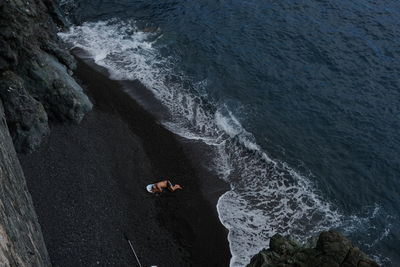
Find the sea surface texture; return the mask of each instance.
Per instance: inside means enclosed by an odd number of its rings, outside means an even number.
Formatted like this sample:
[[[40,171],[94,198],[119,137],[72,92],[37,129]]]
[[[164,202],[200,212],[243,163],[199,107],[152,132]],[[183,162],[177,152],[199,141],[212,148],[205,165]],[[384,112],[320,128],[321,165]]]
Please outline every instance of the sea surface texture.
[[[217,206],[221,222],[229,231],[229,241],[232,254],[231,266],[244,266],[252,255],[268,245],[269,238],[275,233],[289,234],[304,243],[319,231],[333,228],[343,231],[354,243],[384,266],[400,266],[400,135],[400,1],[341,0],[219,1],[160,0],[144,1],[123,0],[117,1],[84,0],[80,1],[61,1],[74,26],[59,36],[73,47],[84,48],[98,64],[107,68],[113,80],[140,80],[167,109],[170,114],[161,121],[170,130],[186,138],[204,142],[213,148],[215,155],[212,161],[199,159],[199,164],[206,164],[231,185],[231,190],[222,195]]]

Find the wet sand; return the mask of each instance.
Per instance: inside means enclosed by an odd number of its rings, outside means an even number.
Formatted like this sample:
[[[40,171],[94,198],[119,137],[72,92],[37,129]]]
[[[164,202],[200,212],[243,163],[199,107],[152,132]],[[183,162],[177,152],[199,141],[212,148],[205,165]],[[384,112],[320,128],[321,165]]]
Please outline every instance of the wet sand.
[[[85,87],[94,104],[94,108],[79,125],[52,125],[52,132],[38,151],[28,155],[19,155],[42,229],[49,254],[54,266],[138,266],[125,236],[131,240],[142,266],[228,266],[230,258],[227,231],[219,221],[215,205],[220,194],[227,190],[228,186],[214,177],[205,169],[200,168],[198,162],[207,157],[207,151],[198,144],[183,140],[161,126],[152,114],[146,111],[122,89],[128,86],[132,91],[146,91],[139,82],[115,82],[83,60],[79,60],[76,76]],[[172,193],[168,192],[156,196],[145,191],[145,186],[164,177],[182,185],[184,190]]]

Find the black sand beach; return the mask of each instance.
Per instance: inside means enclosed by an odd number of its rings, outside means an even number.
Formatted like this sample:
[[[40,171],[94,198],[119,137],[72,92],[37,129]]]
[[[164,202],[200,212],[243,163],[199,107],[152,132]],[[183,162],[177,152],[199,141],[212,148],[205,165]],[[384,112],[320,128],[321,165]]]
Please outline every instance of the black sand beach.
[[[124,234],[129,237],[143,266],[228,266],[230,258],[226,229],[221,225],[216,212],[215,202],[220,193],[228,188],[223,183],[207,176],[207,171],[201,171],[196,165],[195,160],[201,158],[201,151],[180,142],[179,138],[161,126],[157,120],[121,90],[121,83],[112,81],[80,59],[76,75],[85,87],[94,104],[94,108],[79,125],[53,125],[51,134],[38,151],[28,155],[19,155],[39,219],[50,256],[54,266],[138,266]],[[184,186],[184,190],[173,193],[164,193],[158,196],[147,193],[144,188],[148,184],[164,178],[170,178],[174,182]]]

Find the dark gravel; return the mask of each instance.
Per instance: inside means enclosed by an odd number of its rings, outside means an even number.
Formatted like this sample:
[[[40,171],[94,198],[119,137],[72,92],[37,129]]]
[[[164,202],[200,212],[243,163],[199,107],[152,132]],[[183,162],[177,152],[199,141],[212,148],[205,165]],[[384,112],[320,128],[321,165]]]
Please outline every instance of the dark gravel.
[[[80,125],[53,125],[51,134],[38,151],[28,155],[19,155],[42,229],[49,254],[54,266],[136,266],[136,261],[124,236],[125,234],[132,242],[143,266],[229,266],[230,254],[227,239],[227,232],[219,222],[214,204],[204,198],[204,188],[214,188],[212,178],[202,179],[200,172],[192,167],[195,156],[187,157],[188,149],[184,149],[182,145],[173,134],[159,125],[155,119],[120,89],[120,84],[109,79],[83,62],[79,62],[77,76],[87,88],[88,93],[95,105],[93,110],[84,119]],[[174,177],[173,181],[184,185],[184,190],[173,193],[165,193],[159,196],[151,195],[144,190],[144,186],[163,177]],[[222,182],[214,181],[220,189]],[[214,194],[212,201],[217,200]]]

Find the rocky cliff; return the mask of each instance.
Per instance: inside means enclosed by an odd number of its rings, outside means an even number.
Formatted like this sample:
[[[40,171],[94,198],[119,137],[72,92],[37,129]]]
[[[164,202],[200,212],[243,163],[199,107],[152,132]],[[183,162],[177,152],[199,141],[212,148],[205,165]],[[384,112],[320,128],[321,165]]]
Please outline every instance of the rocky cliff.
[[[7,127],[2,104],[0,100],[0,266],[49,266],[50,263],[41,232],[33,206],[31,198],[26,185],[24,175],[20,165]]]
[[[330,231],[328,232],[322,232],[318,239],[315,247],[302,246],[294,241],[285,238],[278,234],[274,235],[270,240],[270,245],[269,249],[264,249],[253,257],[247,267],[273,267],[277,266],[288,267],[375,267],[379,265],[373,261],[365,254],[356,247],[353,246],[352,243],[341,234],[334,231]]]
[[[70,75],[76,66],[75,60],[68,51],[63,48],[56,35],[59,27],[63,27],[67,24],[62,17],[55,1],[47,0],[40,1],[28,0],[0,0],[0,98],[3,102],[7,123],[17,152],[29,152],[38,147],[43,139],[49,132],[49,120],[78,123],[82,120],[85,113],[91,109],[92,105],[81,88]]]
[[[49,121],[79,123],[92,106],[82,89],[71,76],[76,64],[74,59],[58,40],[56,34],[60,27],[66,27],[66,22],[60,12],[56,1],[48,0],[0,0],[0,266],[47,266],[51,265],[46,249],[30,195],[27,189],[23,172],[19,163],[16,152],[29,152],[37,148],[50,130]]]

